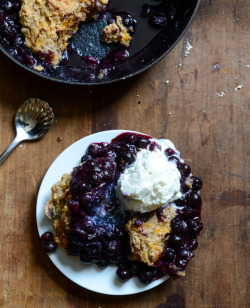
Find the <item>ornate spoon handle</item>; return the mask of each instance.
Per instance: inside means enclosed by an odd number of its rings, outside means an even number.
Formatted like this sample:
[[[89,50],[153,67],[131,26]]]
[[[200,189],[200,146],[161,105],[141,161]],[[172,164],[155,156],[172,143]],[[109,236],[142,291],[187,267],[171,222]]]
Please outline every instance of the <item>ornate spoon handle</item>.
[[[2,164],[7,157],[14,149],[22,140],[16,136],[9,146],[6,149],[0,156],[0,165]]]

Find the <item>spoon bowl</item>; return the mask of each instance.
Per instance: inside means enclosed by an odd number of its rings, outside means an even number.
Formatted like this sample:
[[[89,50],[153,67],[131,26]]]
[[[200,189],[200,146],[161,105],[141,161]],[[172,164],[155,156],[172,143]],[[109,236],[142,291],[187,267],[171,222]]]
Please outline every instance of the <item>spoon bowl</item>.
[[[16,134],[15,138],[9,146],[2,154],[0,157],[0,166],[7,157],[19,143],[25,140],[36,140],[41,138],[47,133],[51,126],[54,122],[54,115],[52,109],[47,102],[36,98],[30,98],[24,102],[24,104],[19,107],[16,114],[15,118]]]

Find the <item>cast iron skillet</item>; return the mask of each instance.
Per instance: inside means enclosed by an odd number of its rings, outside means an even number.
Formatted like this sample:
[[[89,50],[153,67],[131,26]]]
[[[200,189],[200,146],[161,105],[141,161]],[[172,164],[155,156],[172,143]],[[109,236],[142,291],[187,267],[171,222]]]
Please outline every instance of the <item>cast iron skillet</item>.
[[[16,63],[25,69],[37,75],[53,81],[61,82],[69,84],[88,85],[105,84],[114,82],[125,79],[138,74],[149,68],[165,56],[178,42],[188,28],[194,16],[200,0],[137,0],[110,0],[108,12],[101,17],[98,21],[81,24],[77,33],[70,42],[67,50],[68,58],[62,62],[56,70],[48,64],[41,73],[34,69],[34,61],[36,65],[44,65],[40,59],[32,55],[24,45],[22,49],[16,48],[12,38],[6,39],[1,31],[1,10],[0,13],[0,50]],[[130,47],[126,51],[116,44],[110,45],[101,44],[101,40],[103,29],[110,19],[113,12],[125,12],[131,15],[137,20],[137,24]],[[141,18],[142,5],[146,3],[155,6],[166,3],[166,1],[171,4],[173,11],[168,17],[166,26],[161,29],[157,29],[149,25],[149,17]],[[87,63],[84,59],[90,55],[100,59],[104,58],[98,66]],[[18,20],[18,10],[14,14],[12,13],[7,16],[14,19],[16,31],[21,32]],[[120,61],[117,57],[121,52],[126,54],[127,58]],[[26,59],[31,56],[34,60],[32,65]],[[101,76],[100,72],[101,68],[107,68]],[[12,1],[17,2],[20,0],[13,0]],[[105,58],[105,54],[110,56]]]

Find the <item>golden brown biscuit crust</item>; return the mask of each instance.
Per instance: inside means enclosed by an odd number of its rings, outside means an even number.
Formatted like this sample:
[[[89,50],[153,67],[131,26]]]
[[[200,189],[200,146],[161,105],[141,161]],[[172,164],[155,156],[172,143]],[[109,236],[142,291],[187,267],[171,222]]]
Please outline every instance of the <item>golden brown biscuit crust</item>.
[[[53,220],[53,226],[56,232],[55,242],[61,247],[66,248],[68,239],[68,234],[70,230],[70,219],[71,215],[70,211],[68,207],[68,201],[72,199],[70,191],[70,186],[71,174],[63,174],[62,179],[52,186],[51,191],[50,199],[45,206],[44,214],[51,219],[57,217],[55,216],[60,215],[60,219]]]
[[[32,52],[38,54],[39,57],[46,62],[51,63],[56,68],[62,57],[62,52],[66,49],[69,39],[77,32],[79,23],[85,21],[87,17],[92,17],[99,11],[105,8],[109,0],[22,0],[22,7],[19,14],[22,27],[22,31],[25,37],[25,42]]]
[[[104,30],[103,42],[108,43],[120,43],[124,45],[125,47],[129,47],[131,39],[132,39],[129,33],[131,30],[125,27],[122,22],[122,18],[120,16],[116,16],[116,22],[113,23],[105,27]]]
[[[149,219],[145,222],[141,222],[140,226],[135,222],[140,219],[140,215],[137,215],[130,219],[126,225],[126,228],[129,234],[130,238],[130,242],[132,254],[131,259],[146,263],[149,266],[153,266],[159,259],[163,252],[164,247],[167,240],[171,231],[171,221],[176,215],[174,208],[170,206],[164,209],[160,219],[156,216],[156,211],[151,212]]]
[[[64,207],[71,198],[70,190],[70,186],[71,174],[63,174],[61,180],[52,186],[51,191],[50,198],[46,205],[45,204],[44,214],[51,219],[58,215],[62,214],[62,211]]]

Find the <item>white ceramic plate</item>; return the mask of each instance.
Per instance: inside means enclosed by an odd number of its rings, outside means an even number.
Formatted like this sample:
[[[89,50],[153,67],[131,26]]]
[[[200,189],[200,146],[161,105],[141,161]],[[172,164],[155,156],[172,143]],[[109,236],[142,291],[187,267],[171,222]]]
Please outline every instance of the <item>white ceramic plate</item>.
[[[126,282],[120,282],[116,276],[116,266],[109,266],[105,269],[100,269],[95,265],[84,265],[78,257],[69,257],[62,248],[58,247],[56,252],[48,255],[54,264],[64,275],[77,284],[89,290],[104,294],[115,295],[126,295],[138,293],[154,288],[166,280],[168,276],[162,278],[147,285],[140,282],[137,278],[133,278]],[[44,214],[44,207],[50,196],[51,188],[56,182],[60,180],[63,173],[70,173],[75,166],[80,163],[80,160],[89,145],[94,142],[109,142],[118,135],[125,132],[129,132],[126,130],[112,130],[98,133],[88,136],[76,142],[70,146],[63,152],[62,152],[49,168],[41,184],[37,200],[36,216],[39,235],[41,236],[44,232],[49,231],[54,232],[52,225],[52,221],[47,218]]]

